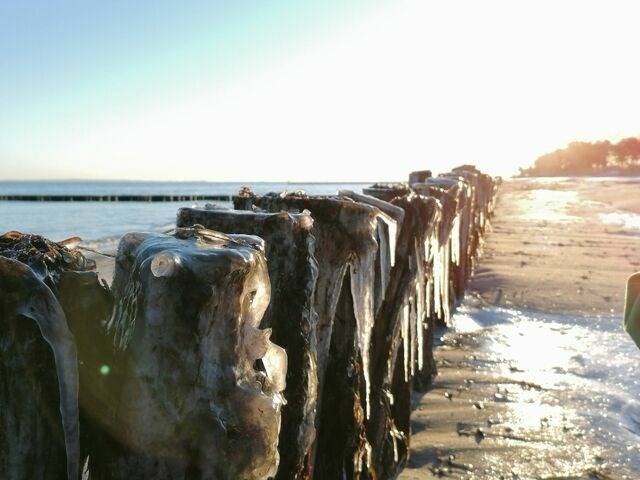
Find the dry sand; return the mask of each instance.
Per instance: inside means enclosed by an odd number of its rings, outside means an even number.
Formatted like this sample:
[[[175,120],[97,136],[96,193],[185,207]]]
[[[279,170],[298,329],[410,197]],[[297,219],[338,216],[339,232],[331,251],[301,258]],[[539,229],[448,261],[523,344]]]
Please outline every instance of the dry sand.
[[[428,393],[414,395],[412,456],[400,479],[456,478],[493,479],[556,478],[560,479],[637,478],[625,465],[610,466],[606,446],[595,448],[584,438],[589,426],[570,416],[564,407],[562,393],[546,391],[529,378],[526,371],[508,369],[510,358],[498,358],[486,349],[487,339],[475,333],[449,334],[435,351],[439,373]],[[486,236],[484,250],[469,287],[475,298],[470,302],[564,313],[619,315],[622,311],[626,276],[640,269],[640,239],[616,225],[603,223],[616,208],[640,214],[639,185],[607,181],[517,179],[505,182],[499,191],[496,212]],[[535,210],[523,211],[523,198],[538,205]],[[538,354],[545,355],[544,344]]]

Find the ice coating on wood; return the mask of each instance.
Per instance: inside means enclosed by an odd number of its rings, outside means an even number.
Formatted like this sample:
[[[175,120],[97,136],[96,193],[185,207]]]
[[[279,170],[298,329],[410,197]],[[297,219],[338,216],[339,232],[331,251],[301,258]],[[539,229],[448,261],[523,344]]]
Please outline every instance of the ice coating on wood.
[[[452,265],[452,284],[456,299],[459,300],[463,297],[467,281],[473,269],[487,221],[493,211],[495,191],[497,185],[491,177],[478,171],[474,166],[464,165],[448,173],[440,174],[438,178],[441,184],[447,192],[455,197],[457,204],[457,216],[460,226],[460,255],[459,262]],[[452,233],[452,240],[455,240],[455,229]]]
[[[379,218],[387,225],[389,232],[389,242],[390,260],[390,264],[392,268],[395,264],[395,259],[396,245],[398,233],[398,226],[396,221],[384,213],[381,213],[378,218]]]
[[[408,382],[410,377],[409,372],[410,367],[409,362],[409,356],[410,348],[409,343],[410,335],[409,337],[410,321],[410,306],[408,300],[403,303],[401,314],[401,329],[403,342],[404,352],[404,362],[403,360],[405,380]]]
[[[69,480],[76,479],[79,471],[80,443],[78,401],[78,377],[76,348],[73,337],[68,328],[65,315],[56,298],[47,286],[42,283],[41,287],[46,304],[42,309],[30,306],[19,312],[26,317],[32,316],[37,323],[44,338],[51,347],[54,355],[59,386],[60,402],[60,410],[65,439],[65,444],[67,455],[67,474]]]
[[[456,265],[460,265],[462,257],[460,235],[461,237],[461,224],[460,215],[456,215],[454,219],[452,227],[451,242],[451,256],[452,262]]]
[[[60,411],[66,460],[66,475],[70,480],[78,477],[80,453],[77,352],[74,338],[70,331],[65,314],[58,300],[45,281],[54,286],[58,273],[68,270],[85,270],[93,268],[94,264],[86,260],[79,251],[72,249],[76,239],[70,239],[61,243],[52,242],[40,236],[12,231],[0,236],[0,287],[3,319],[9,325],[23,317],[33,320],[37,325],[42,338],[51,349],[56,372]],[[26,465],[27,458],[12,458],[10,453],[9,464],[18,469],[15,473],[19,476],[26,475],[20,468],[37,469],[36,465]],[[43,415],[51,398],[44,398],[35,415]],[[44,380],[37,375],[43,375],[43,371],[33,372],[34,383]],[[52,462],[49,475],[55,475],[56,465]],[[42,441],[53,443],[58,439],[51,437]],[[28,346],[20,354],[29,355]],[[44,443],[41,448],[55,448]],[[39,447],[32,444],[33,451],[39,451]],[[25,400],[25,409],[30,402]],[[23,433],[30,431],[25,426]],[[23,346],[15,345],[19,349]]]
[[[388,478],[397,474],[408,454],[408,441],[410,430],[408,414],[404,413],[406,405],[410,405],[411,371],[416,371],[416,367],[411,365],[423,353],[417,351],[424,319],[418,318],[418,311],[426,313],[427,305],[417,306],[418,301],[427,300],[425,296],[416,294],[417,283],[426,290],[426,278],[418,280],[418,276],[427,274],[424,265],[426,256],[425,247],[437,226],[438,207],[435,199],[412,194],[402,197],[395,197],[392,201],[395,206],[404,209],[405,215],[398,238],[396,264],[392,270],[384,301],[376,315],[374,334],[372,341],[372,384],[378,386],[372,399],[372,412],[367,434],[373,448],[374,469],[380,477]],[[394,430],[402,431],[403,435],[393,435]],[[395,404],[389,403],[392,397]]]
[[[413,382],[427,383],[435,371],[431,349],[434,318],[448,319],[471,271],[481,232],[487,215],[475,188],[485,188],[485,197],[489,202],[493,195],[491,182],[482,184],[484,177],[467,165],[447,177],[433,179],[423,172],[413,176],[415,190],[407,185],[376,185],[364,192],[380,198],[377,203],[352,192],[340,192],[341,196],[376,207],[380,212],[388,213],[383,202],[391,202],[405,214],[397,236],[396,255],[392,266],[390,226],[379,213],[371,231],[379,248],[372,264],[374,273],[366,282],[373,282],[375,320],[371,332],[369,367],[370,379],[365,381],[365,372],[354,375],[366,363],[361,354],[364,326],[355,315],[356,304],[367,296],[360,294],[352,276],[359,274],[355,265],[343,256],[351,239],[342,237],[344,225],[328,215],[326,206],[343,198],[315,198],[302,195],[270,195],[260,197],[247,192],[234,202],[244,208],[296,212],[308,209],[314,220],[314,233],[318,240],[319,278],[316,293],[319,314],[318,337],[322,405],[318,447],[315,464],[318,478],[354,475],[365,470],[379,478],[394,478],[408,456],[410,393]],[[362,382],[371,386],[371,400],[366,402],[367,388]],[[363,403],[371,416],[364,418]],[[333,418],[325,416],[330,405]],[[350,468],[346,462],[350,457],[353,462]],[[339,372],[351,372],[348,377]],[[326,202],[324,207],[317,200]]]
[[[354,312],[357,323],[357,335],[360,353],[362,357],[362,366],[365,383],[365,408],[367,419],[370,413],[370,393],[371,389],[370,368],[370,344],[374,318],[374,290],[375,258],[378,248],[370,248],[356,255],[351,260],[351,289],[353,297]],[[377,244],[373,232],[375,227],[371,225],[371,242]]]
[[[331,404],[333,414],[342,421],[342,428],[321,427],[316,469],[352,448],[353,473],[362,471],[365,466],[379,478],[394,478],[408,456],[410,392],[414,381],[424,386],[436,372],[431,350],[434,318],[448,320],[470,272],[486,214],[478,213],[479,197],[473,188],[488,188],[485,199],[492,198],[491,184],[481,185],[481,175],[466,166],[458,172],[452,172],[451,177],[433,178],[420,172],[412,179],[417,182],[413,190],[405,184],[388,185],[378,184],[364,191],[380,199],[377,203],[352,192],[339,192],[355,201],[372,205],[386,213],[383,202],[391,202],[405,214],[397,238],[394,266],[384,257],[391,244],[390,228],[379,214],[376,218],[374,237],[378,244],[378,251],[374,261],[374,320],[369,352],[371,396],[369,417],[361,424],[358,415],[360,407],[357,383],[351,382],[335,372],[359,368],[348,353],[354,344],[361,353],[362,325],[354,315],[357,287],[352,285],[352,263],[344,267],[344,258],[333,253],[336,244],[348,245],[348,238],[341,242],[341,224],[327,218],[327,211],[304,195],[270,195],[263,197],[248,194],[244,207],[294,211],[310,210],[315,222],[314,232],[318,238],[319,277],[317,298],[330,299],[340,295],[333,324],[322,322],[327,309],[319,301],[319,361],[323,374],[323,411]],[[338,475],[351,475],[348,468],[322,468],[316,472],[332,478]],[[349,398],[345,404],[354,407],[351,414],[334,406]],[[356,322],[357,336],[344,326]],[[367,435],[363,438],[360,427],[364,423]],[[344,450],[335,449],[335,444],[345,444]],[[340,281],[345,273],[349,274],[344,283]],[[322,421],[332,421],[321,413]],[[325,225],[338,225],[330,230]],[[386,261],[391,269],[384,270]],[[326,357],[329,345],[331,354]]]
[[[377,217],[377,229],[376,238],[379,245],[376,261],[377,273],[375,281],[376,285],[374,303],[374,310],[377,311],[384,297],[388,283],[391,268],[395,265],[396,247],[399,230],[404,218],[404,211],[400,208],[388,202],[370,195],[359,194],[349,190],[340,190],[338,194],[360,203],[373,206],[378,210]]]
[[[281,347],[270,342],[266,351],[262,359],[268,378],[271,382],[275,391],[282,392],[285,390],[286,386],[287,356],[285,350]]]
[[[438,240],[435,236],[429,239],[429,256],[427,257],[431,264],[431,268],[433,283],[433,309],[437,317],[438,318],[442,319],[442,305],[441,286],[443,274],[442,271],[442,263],[440,259],[440,249]]]
[[[180,257],[171,252],[159,252],[153,259],[151,263],[150,268],[154,276],[159,277],[164,277],[171,276],[180,265]]]
[[[416,238],[414,247],[418,261],[416,262],[417,274],[415,282],[416,318],[416,329],[415,333],[417,354],[418,370],[422,372],[424,365],[424,337],[427,326],[426,317],[428,309],[426,292],[427,286],[427,274],[425,268],[426,261],[420,240]],[[430,330],[428,334],[433,334]]]
[[[102,464],[95,465],[95,469],[116,478],[140,477],[155,478],[177,478],[196,471],[203,478],[267,478],[275,475],[279,459],[277,448],[286,372],[286,353],[270,341],[271,330],[258,328],[270,299],[270,284],[261,240],[254,237],[227,235],[198,227],[176,229],[173,234],[129,234],[121,238],[113,287],[117,306],[109,324],[111,331],[118,332],[121,362],[125,365],[116,394],[118,405],[112,427],[119,445]]]
[[[9,320],[8,316],[24,316],[35,321],[44,339],[52,350],[56,369],[60,402],[59,407],[64,435],[64,441],[66,452],[67,476],[68,480],[77,479],[79,468],[80,447],[79,430],[77,357],[74,340],[68,327],[64,313],[53,293],[27,265],[11,259],[0,257],[0,287],[2,298],[4,320]],[[22,474],[17,470],[16,474]]]
[[[314,234],[316,238],[316,257],[320,265],[318,283],[316,294],[316,310],[319,316],[318,333],[318,372],[321,380],[326,365],[333,320],[339,297],[342,278],[349,268],[358,334],[358,343],[363,362],[363,372],[365,380],[365,389],[369,392],[369,342],[373,320],[374,261],[378,246],[375,234],[380,211],[374,207],[337,198],[325,197],[310,197],[300,194],[272,195],[253,198],[254,204],[268,211],[276,212],[281,210],[297,212],[308,210],[314,219]]]
[[[319,442],[324,442],[342,414],[350,416],[356,430],[361,429],[370,407],[367,398],[371,388],[370,347],[371,334],[375,312],[376,258],[380,252],[377,237],[380,211],[375,207],[359,203],[343,197],[311,197],[301,194],[281,195],[272,194],[261,197],[252,195],[252,205],[273,212],[285,211],[298,212],[308,210],[313,218],[313,233],[316,240],[316,256],[319,274],[315,294],[315,309],[318,313],[317,336],[318,341],[319,415]],[[361,456],[364,445],[355,446],[334,438],[330,445],[330,450],[320,449],[320,457],[315,458],[315,465],[323,464],[321,475],[336,475],[342,469],[347,456]],[[354,320],[346,334],[354,333],[355,337],[353,345],[336,341],[340,346],[331,347],[334,342],[334,322],[338,308],[345,310],[340,316],[346,321]],[[339,383],[351,400],[340,405],[340,413],[336,412],[337,405],[324,406],[325,388],[334,388],[333,383]],[[361,401],[364,406],[362,418],[354,418],[354,411],[358,411]],[[341,348],[335,359],[330,359],[331,348]],[[343,279],[348,275],[346,287],[349,295],[345,295]],[[358,390],[361,383],[364,389],[362,399]],[[353,368],[358,374],[349,373],[345,368]],[[327,374],[327,368],[332,361],[331,371]],[[344,362],[344,366],[338,367],[339,362]],[[235,200],[236,205],[243,203]]]
[[[352,199],[358,202],[376,207],[380,210],[379,219],[387,224],[389,232],[389,248],[392,267],[395,263],[395,257],[397,237],[404,218],[404,210],[386,201],[370,195],[359,194],[350,190],[339,190],[338,194]]]
[[[440,218],[438,223],[437,234],[432,240],[430,251],[434,268],[435,308],[439,318],[443,324],[449,324],[451,316],[451,310],[454,304],[453,287],[451,273],[456,264],[454,257],[459,254],[459,225],[455,222],[458,217],[457,210],[460,203],[458,196],[459,180],[447,178],[430,178],[423,184],[417,184],[412,187],[422,195],[437,198],[440,210]],[[455,241],[457,248],[455,252],[451,250]]]
[[[289,364],[286,389],[284,393],[287,403],[282,409],[282,425],[279,441],[280,463],[276,479],[303,478],[312,470],[311,451],[316,435],[315,423],[317,400],[317,357],[316,332],[317,316],[314,309],[314,294],[318,272],[317,262],[314,256],[315,248],[315,239],[312,233],[313,219],[308,211],[297,214],[256,212],[256,211],[184,208],[179,210],[176,224],[181,227],[199,224],[211,229],[227,233],[238,232],[260,236],[265,242],[265,251],[271,284],[271,301],[260,326],[271,328],[273,341],[286,349]],[[262,359],[266,371],[271,361]]]
[[[259,197],[247,192],[242,202],[253,212],[234,212],[225,230],[235,236],[209,231],[200,220],[180,225],[169,239],[151,234],[130,234],[118,258],[115,307],[108,318],[108,308],[95,309],[93,300],[74,307],[74,293],[84,280],[71,276],[48,278],[64,312],[73,311],[72,332],[83,331],[82,318],[109,319],[110,339],[104,344],[118,347],[88,360],[85,339],[81,369],[106,367],[93,393],[81,382],[80,387],[95,405],[102,436],[87,435],[91,478],[268,478],[333,478],[364,475],[394,479],[408,456],[411,386],[426,384],[435,371],[431,349],[434,317],[447,318],[462,295],[492,209],[494,186],[492,180],[469,165],[436,178],[417,171],[409,185],[378,185],[370,189],[379,199],[343,191],[340,197],[312,198],[300,194]],[[83,259],[70,251],[76,239],[53,246],[44,242],[44,253],[25,260],[42,279],[50,261],[81,265]],[[318,396],[317,363],[322,373],[318,450],[313,451],[314,423]],[[259,271],[264,269],[248,252],[266,253],[269,273],[275,272],[277,279],[265,282]],[[224,252],[207,261],[189,248]],[[283,423],[279,438],[273,415],[255,414],[282,411]],[[100,328],[90,327],[84,338],[103,338]],[[264,208],[290,212],[271,214],[254,211],[260,202]],[[268,285],[272,288],[272,302],[268,303]],[[316,348],[316,335],[320,337],[320,352]],[[278,469],[278,441],[282,468]],[[314,306],[322,312],[317,322]],[[318,252],[312,248],[317,236]],[[96,363],[104,355],[109,361]],[[265,236],[264,242],[251,235]]]

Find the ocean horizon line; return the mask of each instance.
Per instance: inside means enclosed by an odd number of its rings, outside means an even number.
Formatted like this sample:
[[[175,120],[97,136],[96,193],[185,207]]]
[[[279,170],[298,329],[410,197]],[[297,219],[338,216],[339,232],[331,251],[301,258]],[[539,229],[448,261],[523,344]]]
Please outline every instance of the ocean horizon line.
[[[0,178],[0,183],[58,183],[62,182],[67,183],[116,183],[177,183],[192,184],[196,183],[207,184],[228,184],[230,185],[248,183],[253,184],[284,184],[307,185],[355,184],[369,184],[380,183],[381,181],[354,180],[352,181],[346,180],[334,181],[330,180],[314,181],[307,181],[285,180],[276,181],[232,180],[219,181],[207,180],[155,180],[149,179],[145,180],[133,179],[7,179],[1,180]],[[402,182],[402,180],[385,180],[384,183],[397,183]]]

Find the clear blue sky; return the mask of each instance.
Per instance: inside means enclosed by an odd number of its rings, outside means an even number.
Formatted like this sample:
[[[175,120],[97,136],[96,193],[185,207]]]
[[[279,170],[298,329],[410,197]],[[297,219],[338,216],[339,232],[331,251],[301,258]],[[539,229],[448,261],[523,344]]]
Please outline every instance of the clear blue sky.
[[[509,173],[532,162],[536,156],[576,139],[598,139],[640,134],[638,122],[640,72],[636,58],[638,9],[632,1],[599,2],[599,6],[577,1],[550,2],[466,1],[437,2],[429,0],[275,1],[106,1],[0,1],[0,178],[91,178],[193,180],[402,180],[410,169],[429,168],[441,172],[456,164],[474,162],[493,173]]]

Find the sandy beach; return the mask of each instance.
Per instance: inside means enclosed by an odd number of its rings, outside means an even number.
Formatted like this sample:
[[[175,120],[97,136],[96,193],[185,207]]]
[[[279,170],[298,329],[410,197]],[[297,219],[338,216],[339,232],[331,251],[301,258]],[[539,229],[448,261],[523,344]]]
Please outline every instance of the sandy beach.
[[[526,478],[565,479],[639,478],[640,472],[631,465],[638,456],[638,442],[621,441],[618,434],[599,432],[604,439],[610,434],[611,442],[593,439],[603,420],[582,415],[577,386],[565,379],[579,361],[588,362],[586,355],[567,356],[572,344],[581,340],[574,327],[554,323],[550,329],[530,318],[558,315],[560,319],[589,315],[621,322],[626,277],[640,268],[640,243],[637,234],[623,225],[640,212],[637,183],[602,180],[577,180],[517,179],[504,182],[499,192],[496,211],[462,311],[457,320],[464,320],[466,311],[483,312],[485,324],[437,332],[439,346],[435,352],[439,373],[428,393],[414,395],[412,458],[401,479],[451,478],[498,479]],[[526,312],[521,321],[500,325],[500,315],[518,319],[519,312]],[[632,366],[640,359],[640,354],[626,344]],[[601,403],[610,401],[605,391]]]
[[[627,276],[640,269],[640,242],[616,222],[621,219],[620,212],[639,214],[638,184],[603,180],[551,180],[517,179],[505,183],[499,193],[496,213],[485,239],[485,249],[469,288],[477,292],[489,303],[545,310],[585,313],[622,313],[624,288]],[[523,198],[536,205],[536,210],[522,212]]]

